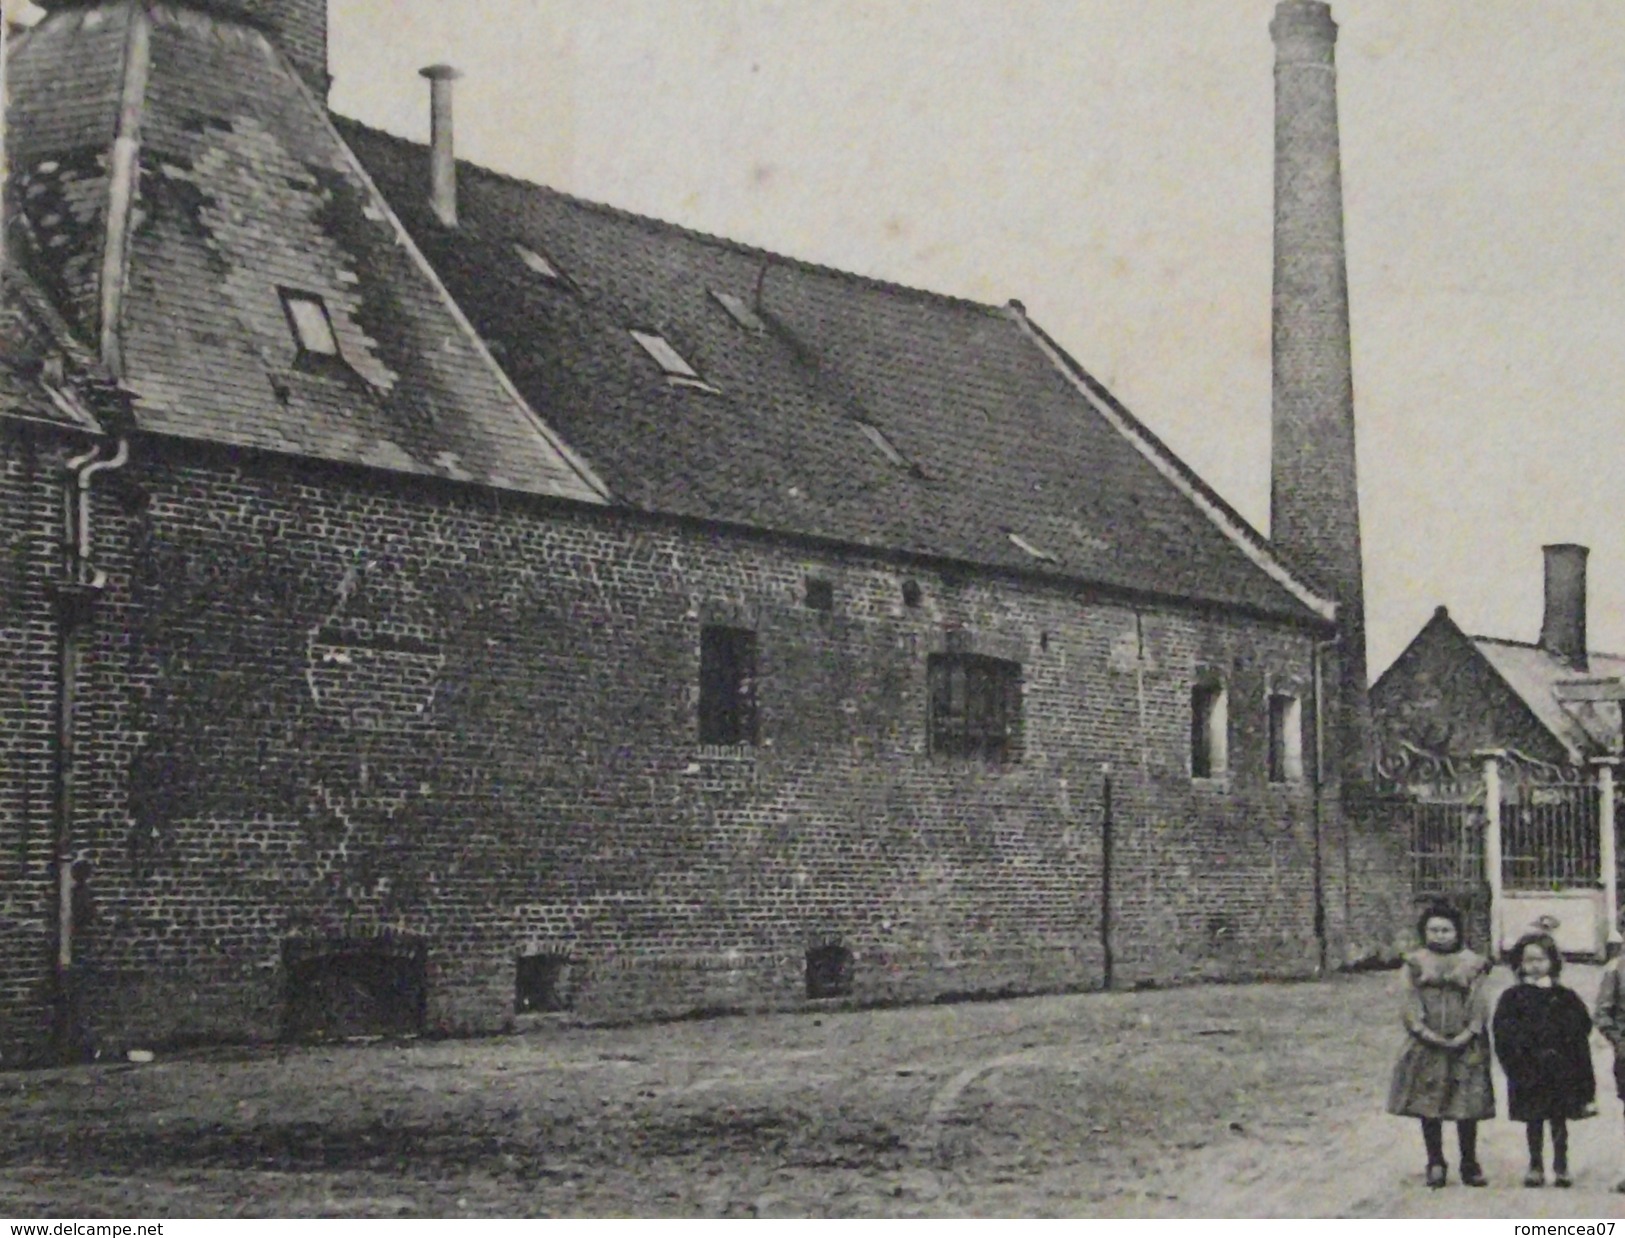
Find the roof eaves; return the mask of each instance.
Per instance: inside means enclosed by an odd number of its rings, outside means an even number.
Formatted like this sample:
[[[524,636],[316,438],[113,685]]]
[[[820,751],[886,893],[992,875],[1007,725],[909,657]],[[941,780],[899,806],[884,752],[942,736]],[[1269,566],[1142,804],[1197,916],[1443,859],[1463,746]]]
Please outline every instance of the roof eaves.
[[[565,461],[581,483],[601,503],[612,502],[611,489],[583,459],[535,411],[490,351],[487,345],[413,239],[387,198],[379,189],[361,161],[334,124],[332,113],[317,97],[302,77],[283,61],[289,78],[336,142],[350,168],[382,211],[399,242],[433,287],[445,307],[483,361],[490,367],[503,390],[525,414],[538,437]]]
[[[1537,645],[1514,641],[1468,635],[1467,639],[1474,652],[1490,672],[1522,706],[1528,718],[1553,739],[1564,751],[1571,761],[1580,761],[1585,756],[1566,737],[1559,733],[1543,719],[1535,705],[1495,664],[1479,647],[1480,643],[1497,644],[1535,649]]]
[[[1026,316],[1019,303],[1011,302],[1005,313],[1103,419],[1109,423],[1261,571],[1319,617],[1333,623],[1336,618],[1336,602],[1321,596],[1296,577],[1269,548],[1264,539],[1149,430],[1101,387],[1060,346]]]

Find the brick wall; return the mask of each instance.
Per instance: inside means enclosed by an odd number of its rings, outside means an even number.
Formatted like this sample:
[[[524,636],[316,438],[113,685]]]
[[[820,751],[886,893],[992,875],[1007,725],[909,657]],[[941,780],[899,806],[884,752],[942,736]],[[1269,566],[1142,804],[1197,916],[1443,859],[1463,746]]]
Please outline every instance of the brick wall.
[[[1377,732],[1389,742],[1404,740],[1429,750],[1463,754],[1486,748],[1511,748],[1549,762],[1567,762],[1565,751],[1445,614],[1437,614],[1373,687],[1372,706]]]
[[[853,1000],[927,999],[944,993],[1089,987],[1101,983],[1102,768],[1113,771],[1111,946],[1117,984],[1308,972],[1314,967],[1312,799],[1306,783],[1269,784],[1263,751],[1267,690],[1309,693],[1311,633],[1249,620],[1084,596],[1049,584],[997,579],[457,487],[243,456],[235,464],[197,448],[146,441],[129,471],[145,502],[106,493],[97,500],[98,558],[111,583],[86,651],[80,842],[90,868],[79,941],[85,1022],[99,1044],[278,1032],[286,940],[390,933],[428,943],[428,1026],[456,1031],[511,1023],[518,953],[567,952],[567,990],[579,1015],[602,1018],[800,1003],[807,948],[833,939],[854,951]],[[926,657],[949,648],[1019,661],[1024,669],[1021,760],[1000,768],[926,753]],[[703,750],[695,740],[700,627],[716,621],[756,630],[761,744],[751,750]],[[1188,772],[1190,685],[1214,673],[1228,684],[1230,773],[1194,784]],[[21,850],[46,819],[7,782],[4,847],[18,877],[43,885],[40,855]],[[38,978],[7,945],[5,991],[21,993]],[[832,613],[804,606],[807,575],[833,582]],[[922,586],[917,608],[903,602],[906,578]]]

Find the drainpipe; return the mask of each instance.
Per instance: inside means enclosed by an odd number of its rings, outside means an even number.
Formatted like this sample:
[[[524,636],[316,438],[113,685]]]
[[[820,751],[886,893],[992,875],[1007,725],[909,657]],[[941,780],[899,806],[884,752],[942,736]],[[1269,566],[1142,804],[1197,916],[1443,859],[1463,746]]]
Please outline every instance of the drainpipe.
[[[1313,643],[1312,662],[1314,709],[1314,757],[1312,782],[1314,931],[1317,945],[1317,974],[1324,975],[1327,969],[1328,947],[1324,885],[1323,835],[1324,799],[1324,691],[1323,658],[1325,651],[1338,645],[1340,638]],[[1345,903],[1344,932],[1348,932],[1350,886],[1348,824],[1345,813],[1343,825],[1343,880]]]
[[[1114,965],[1111,932],[1112,914],[1112,898],[1111,881],[1114,845],[1113,786],[1111,765],[1103,765],[1102,800],[1102,850],[1101,911],[1099,928],[1103,973],[1103,989],[1111,991],[1114,980]]]
[[[89,622],[96,597],[105,585],[105,574],[95,567],[90,557],[92,542],[91,499],[92,480],[97,473],[121,468],[129,461],[128,439],[120,438],[111,458],[101,458],[100,443],[67,461],[66,469],[71,478],[64,497],[64,524],[65,578],[57,587],[59,668],[55,776],[55,860],[57,872],[57,949],[55,963],[56,1016],[55,1027],[58,1053],[65,1060],[72,1056],[75,1024],[73,895],[74,874],[76,722],[82,629]]]

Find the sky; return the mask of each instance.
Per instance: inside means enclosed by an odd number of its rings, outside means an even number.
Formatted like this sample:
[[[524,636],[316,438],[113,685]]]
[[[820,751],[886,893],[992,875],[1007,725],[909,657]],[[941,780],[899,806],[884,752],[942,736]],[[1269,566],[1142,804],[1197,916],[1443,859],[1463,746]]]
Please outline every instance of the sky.
[[[456,132],[461,157],[578,195],[866,275],[997,304],[1013,298],[1259,529],[1268,532],[1273,79],[1269,0],[415,0],[330,0],[335,110],[402,135],[427,137],[426,63],[457,66]],[[1625,7],[1612,0],[1336,0],[1338,70],[1370,667],[1384,669],[1441,603],[1469,631],[1533,641],[1542,620],[1542,543],[1590,545],[1590,644],[1625,652],[1625,432],[1625,86]]]

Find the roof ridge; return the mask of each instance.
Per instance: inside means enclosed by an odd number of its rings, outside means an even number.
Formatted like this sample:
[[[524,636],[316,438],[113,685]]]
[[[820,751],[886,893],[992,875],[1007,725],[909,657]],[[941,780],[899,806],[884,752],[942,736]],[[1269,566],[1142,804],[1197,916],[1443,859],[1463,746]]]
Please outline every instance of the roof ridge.
[[[464,171],[531,191],[540,192],[582,208],[728,250],[747,257],[766,259],[810,273],[830,276],[879,290],[949,305],[993,316],[1002,316],[1005,307],[906,284],[805,259],[585,197],[458,157],[459,175]],[[427,152],[427,144],[334,112],[330,114],[342,133],[344,127],[352,127]]]
[[[1482,634],[1469,634],[1470,640],[1500,645],[1541,651],[1545,651],[1538,641],[1525,641]],[[1585,655],[1589,658],[1593,657],[1625,660],[1625,654],[1596,649],[1588,649]]]

